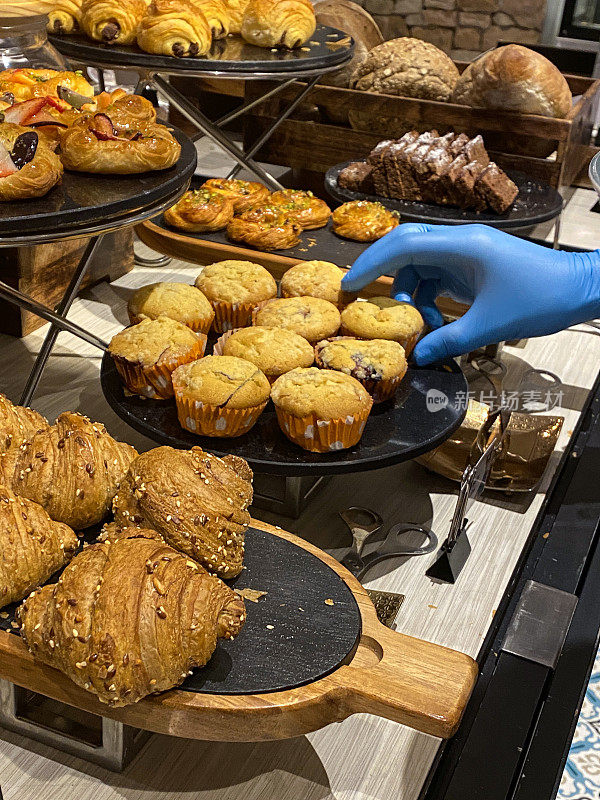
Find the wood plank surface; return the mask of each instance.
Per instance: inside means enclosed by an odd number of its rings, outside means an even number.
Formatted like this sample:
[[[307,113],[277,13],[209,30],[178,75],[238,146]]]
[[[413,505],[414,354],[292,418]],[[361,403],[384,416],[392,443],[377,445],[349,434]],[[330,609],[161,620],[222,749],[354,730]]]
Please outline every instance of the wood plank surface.
[[[362,713],[313,733],[287,741],[254,743],[214,743],[155,735],[124,774],[117,775],[6,732],[0,735],[0,781],[7,800],[246,800],[416,800],[441,742],[436,738],[384,719]],[[474,548],[457,585],[435,584],[424,575],[434,556],[398,560],[377,566],[367,578],[367,586],[407,595],[397,619],[398,631],[475,655],[479,650],[524,545],[559,457],[571,434],[600,364],[600,334],[590,326],[582,325],[561,333],[505,348],[503,358],[508,368],[505,389],[514,389],[528,368],[548,369],[558,374],[563,384],[562,406],[550,412],[566,416],[559,444],[541,487],[533,494],[512,498],[500,495],[486,496],[475,504],[470,539]],[[349,535],[337,512],[348,505],[367,505],[383,514],[386,526],[402,521],[428,524],[441,536],[446,535],[456,500],[456,485],[411,462],[375,472],[335,477],[320,490],[296,522],[257,510],[254,515],[291,530],[335,554],[349,545]],[[33,405],[51,417],[68,408],[79,409],[104,422],[113,434],[144,450],[153,444],[129,429],[106,405],[98,386],[99,352],[62,333]],[[127,322],[125,303],[135,287],[159,280],[193,281],[199,268],[175,261],[165,268],[137,268],[111,285],[102,282],[76,301],[70,318],[107,339]],[[44,329],[20,341],[0,336],[3,358],[0,364],[0,388],[17,399],[43,335]]]

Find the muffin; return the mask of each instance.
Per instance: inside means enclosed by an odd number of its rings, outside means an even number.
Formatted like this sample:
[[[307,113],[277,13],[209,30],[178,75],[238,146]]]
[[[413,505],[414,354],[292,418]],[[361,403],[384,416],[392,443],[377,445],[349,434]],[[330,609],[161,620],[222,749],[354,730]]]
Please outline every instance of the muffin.
[[[109,348],[117,369],[126,387],[130,392],[154,399],[165,399],[173,396],[172,373],[177,367],[202,357],[206,346],[207,338],[205,334],[195,332],[185,325],[166,316],[161,316],[156,319],[144,319],[139,323],[120,332],[112,338]]]
[[[235,437],[245,433],[251,429],[264,409],[269,398],[270,384],[264,374],[252,363],[243,359],[229,356],[209,356],[203,359],[185,364],[175,371],[172,378],[179,421],[183,428],[197,434],[214,437]]]
[[[272,276],[264,267],[249,261],[226,260],[206,266],[196,280],[195,285],[209,300],[215,312],[213,325],[215,332],[220,333],[235,328],[251,325],[252,311],[258,304],[277,296],[277,286]]]
[[[250,327],[223,334],[213,353],[242,358],[254,364],[266,375],[271,384],[281,375],[297,367],[311,367],[314,361],[314,349],[306,339],[290,330],[261,327]]]
[[[363,339],[383,339],[396,341],[402,345],[407,355],[411,352],[424,328],[424,322],[418,310],[412,305],[408,303],[397,301],[389,297],[375,297],[365,301],[357,301],[352,303],[344,309],[341,315],[342,334]]]
[[[404,349],[398,342],[380,339],[363,340],[346,337],[337,338],[320,342],[315,347],[316,362],[318,367],[336,370],[352,376],[361,383],[377,403],[390,399],[395,393],[407,370],[407,364]]]
[[[360,440],[373,403],[371,397],[361,383],[354,378],[341,372],[313,367],[307,369],[297,368],[281,376],[273,385],[271,395],[281,429],[292,442],[309,451],[324,453],[352,447]]]
[[[340,327],[340,313],[335,305],[323,299],[305,296],[271,300],[256,312],[253,318],[254,325],[270,328],[281,328],[293,331],[313,343],[335,335]]]
[[[281,280],[281,293],[284,298],[304,296],[314,297],[323,299],[341,308],[356,297],[350,293],[344,292],[341,287],[341,281],[344,275],[344,271],[332,262],[313,260],[297,264],[286,271]]]
[[[207,335],[214,318],[214,312],[208,299],[196,287],[181,283],[160,282],[143,286],[134,293],[128,303],[128,312],[131,323],[136,324],[145,318],[154,319],[164,316],[182,323],[193,330]]]

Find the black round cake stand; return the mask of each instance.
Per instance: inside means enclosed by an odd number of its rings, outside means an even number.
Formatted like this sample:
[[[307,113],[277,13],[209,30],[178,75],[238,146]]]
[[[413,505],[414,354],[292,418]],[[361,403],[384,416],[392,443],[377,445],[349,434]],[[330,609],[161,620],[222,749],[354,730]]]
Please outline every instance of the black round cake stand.
[[[341,31],[318,24],[314,34],[304,47],[288,50],[260,48],[247,44],[238,35],[214,42],[210,55],[204,58],[180,58],[143,53],[138,47],[110,46],[94,42],[82,36],[51,37],[53,43],[62,54],[75,61],[95,67],[123,68],[137,71],[139,78],[135,93],[141,93],[147,86],[152,86],[165,97],[174,108],[232,157],[236,164],[227,177],[235,177],[244,167],[273,190],[283,189],[282,185],[259,164],[253,158],[278,127],[305,98],[322,75],[340,68],[353,58],[354,41]],[[279,82],[214,123],[168,80],[169,76],[240,78],[246,80],[266,79]],[[277,113],[270,125],[245,153],[224,129],[224,126],[290,86],[297,80],[307,79],[307,85],[299,87],[295,97]]]
[[[257,473],[277,474],[288,477],[317,476],[358,472],[385,467],[417,457],[443,443],[461,425],[466,413],[467,382],[459,366],[454,362],[433,367],[410,367],[393,401],[374,406],[360,441],[355,447],[326,454],[308,452],[288,440],[279,428],[274,407],[269,404],[251,431],[241,437],[227,438],[201,437],[186,431],[179,425],[174,400],[152,400],[126,394],[111,357],[105,352],[101,367],[101,385],[106,400],[116,413],[133,428],[159,444],[184,449],[197,445],[218,455],[234,454],[243,457]]]
[[[514,170],[506,170],[506,174],[515,182],[519,189],[519,195],[511,207],[503,214],[460,209],[456,207],[388,198],[351,191],[338,185],[339,174],[350,162],[344,162],[329,169],[325,176],[325,189],[336,201],[344,203],[349,201],[364,200],[378,202],[390,210],[398,212],[402,220],[435,224],[456,225],[479,223],[502,229],[514,229],[528,227],[553,219],[560,215],[563,207],[563,199],[555,189],[547,184]]]

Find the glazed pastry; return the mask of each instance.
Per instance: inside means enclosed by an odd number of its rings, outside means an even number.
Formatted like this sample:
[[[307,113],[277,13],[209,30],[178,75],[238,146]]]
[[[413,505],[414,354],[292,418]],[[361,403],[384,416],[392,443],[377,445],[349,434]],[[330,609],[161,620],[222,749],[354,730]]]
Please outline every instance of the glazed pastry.
[[[75,683],[111,706],[123,706],[135,703],[149,694],[164,691],[181,683],[192,669],[206,664],[214,651],[219,638],[233,638],[241,629],[246,615],[243,600],[221,581],[167,545],[156,531],[109,527],[99,541],[84,549],[63,572],[57,584],[43,587],[26,600],[19,610],[22,636],[35,659],[62,671]]]
[[[259,207],[251,209],[236,217],[230,222],[227,228],[227,235],[231,240],[241,242],[261,250],[275,250],[286,249],[296,246],[300,240],[302,228],[298,223],[288,218],[287,214],[276,207]]]
[[[12,95],[12,102],[20,102],[34,98],[50,96],[59,98],[59,87],[70,90],[85,98],[93,99],[94,91],[91,85],[80,72],[66,71],[47,69],[11,68],[0,72],[0,97],[8,94]]]
[[[80,26],[82,0],[52,0],[52,2],[46,1],[37,3],[41,12],[48,14],[49,22],[47,28],[49,33],[58,34],[69,34],[77,32]]]
[[[59,158],[45,142],[41,140],[37,132],[11,123],[2,123],[0,127],[0,201],[12,201],[43,197],[60,181],[63,173],[63,167]]]
[[[22,600],[34,589],[44,583],[71,559],[78,547],[79,541],[73,530],[63,523],[53,521],[42,507],[36,503],[16,495],[5,486],[0,484],[0,586],[0,608],[16,601]]]
[[[83,0],[81,22],[81,26],[89,37],[104,44],[127,45],[135,42],[138,28],[147,10],[147,6],[145,0]]]
[[[205,17],[209,25],[213,39],[218,39],[225,38],[229,32],[229,13],[224,0],[190,0],[193,4]]]
[[[310,0],[250,0],[243,17],[241,32],[242,37],[249,43],[260,47],[271,48],[277,47],[290,49],[299,47],[309,40],[316,30],[316,22],[314,9]]]
[[[269,205],[274,205],[283,210],[290,219],[298,223],[305,230],[317,229],[326,225],[331,214],[331,210],[324,201],[314,196],[312,192],[289,189],[275,191],[269,198]]]
[[[244,12],[250,0],[224,0],[229,16],[229,32],[232,34],[240,34]]]
[[[140,25],[137,40],[139,47],[146,52],[155,54],[182,57],[193,57],[204,56],[210,51],[212,40],[211,28],[207,19],[192,0],[154,0]]]
[[[235,456],[220,458],[195,447],[185,451],[167,447],[159,447],[141,454],[132,464],[113,505],[116,524],[151,527],[162,535],[168,544],[199,562],[209,570],[225,578],[235,577],[242,571],[245,528],[250,524],[250,516],[247,510],[253,500],[252,472],[244,460]]]
[[[10,482],[14,471],[14,464],[20,447],[23,443],[37,432],[49,427],[48,421],[41,415],[29,408],[13,405],[9,399],[0,393],[0,463],[2,474],[7,476],[6,480]],[[3,478],[0,474],[0,483]]]
[[[226,179],[214,178],[206,181],[202,187],[223,194],[232,200],[235,214],[240,214],[256,205],[262,204],[265,199],[269,196],[269,190],[262,183],[235,179]]]
[[[353,201],[344,204],[335,209],[332,215],[333,229],[334,233],[344,238],[364,242],[371,242],[381,238],[388,233],[399,224],[398,217],[379,203],[366,201]]]
[[[173,166],[179,158],[181,151],[180,145],[165,126],[148,122],[140,122],[121,115],[110,116],[104,112],[85,116],[61,135],[61,157],[65,168],[73,171],[106,174],[134,174],[167,169]]]
[[[119,121],[124,117],[139,122],[156,123],[156,110],[150,101],[143,97],[133,94],[129,94],[120,89],[118,89],[111,93],[105,92],[95,98],[96,102],[96,112],[107,112],[113,121]]]
[[[10,486],[16,494],[39,503],[54,520],[62,522],[77,530],[100,522],[107,513],[119,485],[136,453],[133,447],[117,441],[110,436],[103,425],[73,412],[65,412],[59,416],[55,424],[35,434],[19,449]]]
[[[164,212],[164,219],[169,225],[182,230],[193,232],[205,232],[221,230],[227,227],[234,214],[233,202],[230,198],[219,192],[214,192],[207,188],[202,188],[194,191],[189,191],[172,207]]]

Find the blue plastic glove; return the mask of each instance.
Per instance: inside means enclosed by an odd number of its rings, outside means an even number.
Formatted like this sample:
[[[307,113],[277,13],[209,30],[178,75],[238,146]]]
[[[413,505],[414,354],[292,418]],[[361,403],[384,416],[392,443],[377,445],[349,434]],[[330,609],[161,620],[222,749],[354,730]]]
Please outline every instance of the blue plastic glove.
[[[417,364],[427,364],[465,353],[488,344],[514,339],[547,335],[600,315],[600,251],[579,254],[553,250],[518,238],[484,225],[436,226],[421,224],[403,224],[374,244],[358,258],[342,282],[343,289],[354,292],[384,274],[395,274],[392,294],[396,299],[414,302],[432,331],[419,342],[413,354]],[[472,305],[462,318],[445,326],[434,301],[441,294]]]

